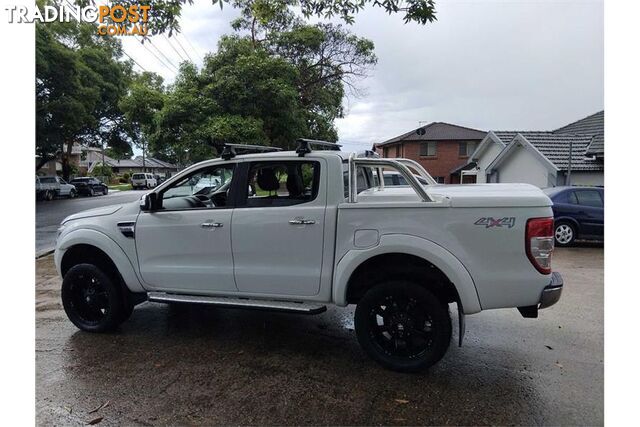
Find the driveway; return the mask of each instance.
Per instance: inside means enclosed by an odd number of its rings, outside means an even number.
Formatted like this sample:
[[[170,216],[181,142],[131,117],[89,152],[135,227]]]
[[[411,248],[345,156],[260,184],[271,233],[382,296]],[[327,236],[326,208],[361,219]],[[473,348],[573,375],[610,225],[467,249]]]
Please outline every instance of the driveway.
[[[62,220],[66,217],[70,215],[84,210],[116,204],[120,204],[138,200],[146,190],[137,190],[135,191],[111,192],[107,196],[81,197],[73,199],[57,199],[49,202],[41,201],[36,201],[36,253],[40,253],[54,248],[57,230]]]
[[[603,425],[603,251],[600,247],[557,249],[554,262],[555,269],[562,272],[566,287],[559,304],[541,312],[538,319],[523,319],[515,309],[489,311],[467,317],[467,332],[462,349],[452,342],[447,356],[427,373],[401,374],[384,370],[365,356],[357,344],[353,328],[353,308],[332,308],[318,316],[306,316],[203,307],[175,306],[145,303],[137,307],[130,320],[113,334],[91,334],[78,331],[66,318],[59,304],[60,279],[56,277],[50,256],[37,260],[36,309],[36,424],[80,425],[91,421],[105,425],[184,425],[188,424],[347,425],[490,425]]]

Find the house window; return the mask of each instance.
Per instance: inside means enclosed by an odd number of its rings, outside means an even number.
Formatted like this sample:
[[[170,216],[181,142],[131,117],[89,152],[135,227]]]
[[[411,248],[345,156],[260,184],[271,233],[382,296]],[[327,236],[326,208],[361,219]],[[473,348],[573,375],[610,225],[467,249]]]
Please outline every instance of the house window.
[[[388,158],[389,152],[388,147],[384,147],[383,150],[383,156],[384,158]]]
[[[401,157],[401,147],[400,145],[396,145],[395,156],[397,158]]]
[[[420,146],[420,156],[425,157],[435,157],[437,153],[437,145],[435,141],[428,141],[430,142],[421,143]]]
[[[441,176],[436,176],[432,178],[439,184],[444,184],[445,182],[445,177]]]
[[[476,142],[474,141],[460,141],[459,144],[459,156],[462,157],[469,157],[475,151],[476,147]]]

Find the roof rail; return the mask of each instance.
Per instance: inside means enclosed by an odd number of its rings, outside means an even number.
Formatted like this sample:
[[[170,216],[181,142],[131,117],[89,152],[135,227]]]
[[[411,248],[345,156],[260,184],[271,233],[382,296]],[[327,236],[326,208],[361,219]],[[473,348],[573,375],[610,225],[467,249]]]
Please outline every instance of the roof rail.
[[[299,138],[297,140],[298,146],[296,152],[299,157],[304,157],[305,154],[311,153],[311,145],[325,148],[324,149],[340,151],[341,145],[331,142],[327,141]]]
[[[220,153],[220,157],[225,160],[229,160],[239,154],[248,154],[252,153],[269,152],[280,151],[283,149],[276,147],[256,145],[240,144],[235,144],[225,143],[223,144],[214,144],[214,146],[218,151]]]

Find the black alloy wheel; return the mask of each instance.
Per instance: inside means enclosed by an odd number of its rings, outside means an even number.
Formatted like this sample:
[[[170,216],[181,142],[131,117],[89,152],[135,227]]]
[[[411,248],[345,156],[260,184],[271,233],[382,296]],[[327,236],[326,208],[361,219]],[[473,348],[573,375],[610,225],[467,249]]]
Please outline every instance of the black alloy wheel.
[[[124,305],[120,290],[116,283],[96,266],[91,264],[79,264],[71,268],[65,275],[62,286],[62,300],[64,309],[69,319],[81,330],[92,332],[102,332],[114,329],[122,322],[123,318]]]
[[[372,358],[387,368],[398,371],[411,372],[428,368],[440,360],[447,351],[451,337],[451,322],[447,304],[441,301],[427,289],[415,283],[404,281],[389,281],[375,286],[368,291],[360,301],[356,309],[355,320],[356,333],[361,346]]]

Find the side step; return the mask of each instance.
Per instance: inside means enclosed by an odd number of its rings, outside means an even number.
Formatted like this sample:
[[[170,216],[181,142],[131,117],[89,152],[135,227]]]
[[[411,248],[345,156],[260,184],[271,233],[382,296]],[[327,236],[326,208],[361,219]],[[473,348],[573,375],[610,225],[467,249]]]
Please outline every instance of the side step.
[[[231,308],[241,308],[298,313],[303,314],[318,314],[327,310],[327,306],[317,303],[267,300],[214,296],[202,296],[173,294],[162,292],[147,292],[148,301],[162,303],[179,303],[202,304],[214,305]]]

